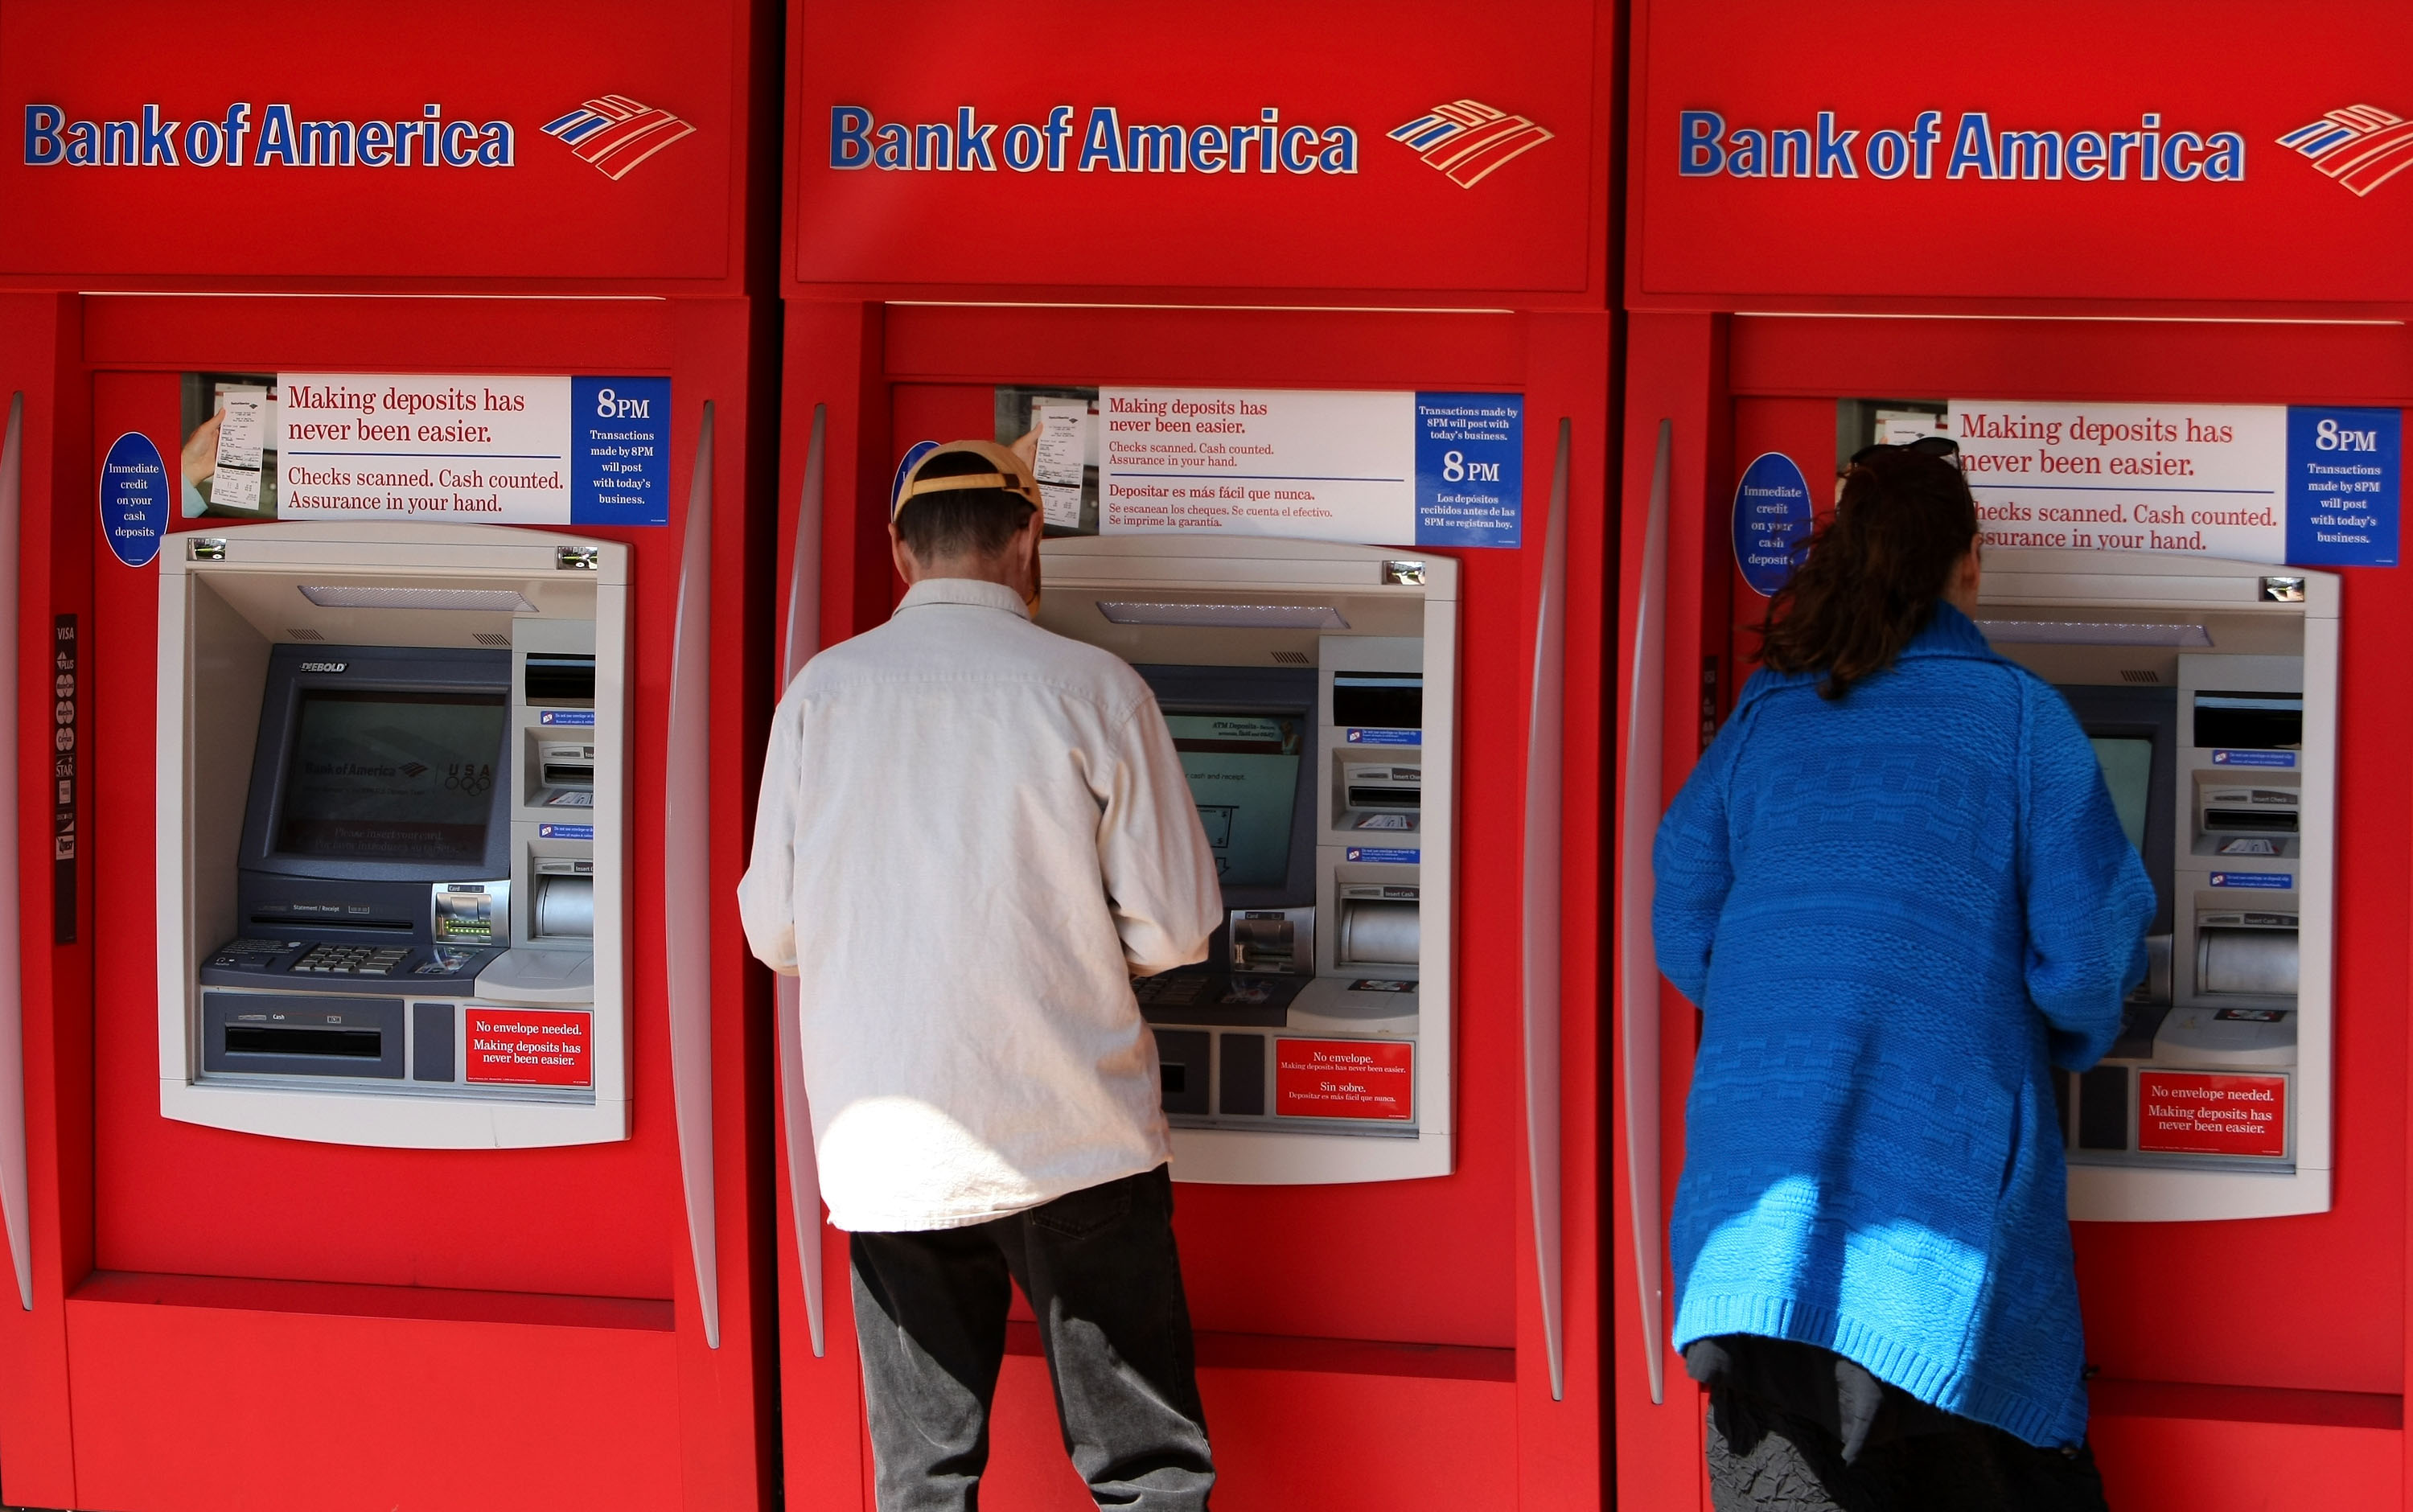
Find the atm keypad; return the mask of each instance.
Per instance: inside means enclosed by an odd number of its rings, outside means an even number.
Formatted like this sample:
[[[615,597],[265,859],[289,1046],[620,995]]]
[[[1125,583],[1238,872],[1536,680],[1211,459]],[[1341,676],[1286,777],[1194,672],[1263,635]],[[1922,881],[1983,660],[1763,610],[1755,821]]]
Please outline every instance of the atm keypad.
[[[291,968],[294,972],[323,973],[344,975],[380,976],[391,974],[408,953],[407,947],[374,947],[319,943]]]

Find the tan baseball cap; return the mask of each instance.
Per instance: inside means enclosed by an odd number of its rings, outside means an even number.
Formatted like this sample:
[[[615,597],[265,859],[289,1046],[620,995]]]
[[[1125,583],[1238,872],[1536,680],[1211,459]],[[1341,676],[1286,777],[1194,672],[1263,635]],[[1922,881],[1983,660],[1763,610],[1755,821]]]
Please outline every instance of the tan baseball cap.
[[[914,463],[897,492],[892,519],[900,513],[906,502],[919,496],[970,489],[996,489],[1018,495],[1035,508],[1044,508],[1043,496],[1031,467],[1005,446],[989,440],[965,439],[940,445]],[[957,453],[973,453],[990,464],[993,470],[925,479],[924,474],[933,459]]]

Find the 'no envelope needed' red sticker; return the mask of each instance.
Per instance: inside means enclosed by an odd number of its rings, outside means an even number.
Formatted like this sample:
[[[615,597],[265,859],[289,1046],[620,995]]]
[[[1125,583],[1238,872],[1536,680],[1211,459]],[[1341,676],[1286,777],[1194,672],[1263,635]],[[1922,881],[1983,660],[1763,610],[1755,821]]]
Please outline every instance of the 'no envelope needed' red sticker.
[[[1279,1116],[1405,1121],[1413,1118],[1413,1044],[1357,1040],[1277,1039],[1275,1111]]]
[[[584,1012],[469,1009],[463,1014],[466,1039],[466,1075],[469,1083],[579,1087],[591,1086],[590,1014]]]
[[[2220,1075],[2148,1070],[2138,1073],[2139,1110],[2137,1148],[2140,1150],[2278,1157],[2286,1154],[2287,1078],[2283,1075]]]

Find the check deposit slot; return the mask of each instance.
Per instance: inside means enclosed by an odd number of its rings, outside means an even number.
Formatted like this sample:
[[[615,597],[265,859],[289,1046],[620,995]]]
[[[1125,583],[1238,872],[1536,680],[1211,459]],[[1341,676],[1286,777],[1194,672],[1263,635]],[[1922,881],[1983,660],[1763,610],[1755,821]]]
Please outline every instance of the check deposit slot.
[[[162,1114],[185,1121],[321,1142],[437,1148],[526,1147],[623,1139],[629,1133],[624,918],[626,548],[500,527],[266,524],[175,537],[160,560],[158,838]]]
[[[1980,623],[1996,647],[2057,685],[2091,738],[2123,829],[2145,861],[2158,895],[2147,977],[2127,1001],[2121,1036],[2097,1068],[2055,1078],[2076,1219],[2210,1219],[2324,1211],[2330,1204],[2331,997],[2337,595],[2333,575],[2249,563],[2000,549],[1988,554]]]
[[[1121,655],[1148,681],[1163,711],[1218,867],[1226,916],[1206,964],[1135,982],[1142,1011],[1154,1029],[1179,1179],[1247,1183],[1343,1182],[1445,1175],[1451,1168],[1451,947],[1457,564],[1375,548],[1294,541],[1118,537],[1051,540],[1044,547],[1044,626]]]

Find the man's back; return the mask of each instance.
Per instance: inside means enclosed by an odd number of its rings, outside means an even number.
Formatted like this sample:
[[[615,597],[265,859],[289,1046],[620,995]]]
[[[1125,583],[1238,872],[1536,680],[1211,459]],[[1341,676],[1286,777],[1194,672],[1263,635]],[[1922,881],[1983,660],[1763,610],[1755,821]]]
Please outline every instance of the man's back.
[[[1010,588],[954,577],[917,584],[888,624],[816,657],[780,703],[765,768],[754,861],[739,897],[756,954],[799,971],[803,1060],[832,1222],[848,1230],[926,1229],[975,1223],[1162,1164],[1168,1156],[1152,1046],[1127,978],[1200,960],[1221,910],[1212,862],[1163,722],[1144,682],[1117,658],[1034,627]]]

